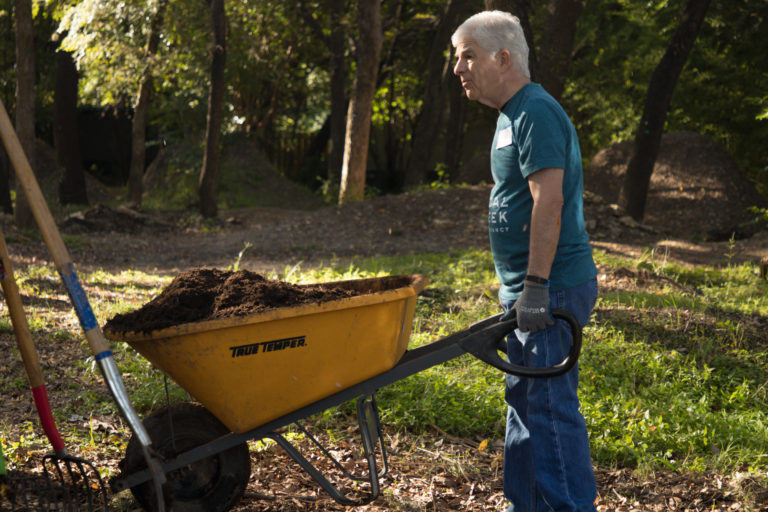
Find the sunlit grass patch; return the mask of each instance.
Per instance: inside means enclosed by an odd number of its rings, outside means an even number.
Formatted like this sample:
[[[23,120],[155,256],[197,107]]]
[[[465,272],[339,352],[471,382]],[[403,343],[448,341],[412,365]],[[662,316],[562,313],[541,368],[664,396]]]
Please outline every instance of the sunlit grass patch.
[[[621,258],[597,252],[602,290],[592,323],[586,328],[581,365],[581,398],[595,460],[600,465],[626,466],[650,471],[660,468],[687,471],[745,472],[765,476],[768,464],[768,284],[759,278],[755,265],[681,266],[670,260]],[[430,283],[417,302],[410,347],[416,347],[454,333],[500,311],[497,299],[498,286],[489,252],[473,250],[448,253],[359,259],[353,264],[332,262],[306,269],[299,263],[266,276],[300,284],[418,273],[426,275]],[[501,439],[504,427],[503,374],[466,354],[379,389],[377,397],[382,420],[392,431],[413,433],[441,432],[478,439]],[[88,352],[70,307],[62,307],[62,291],[53,268],[33,265],[18,273],[23,293],[34,296],[32,329],[35,337]],[[161,292],[172,277],[147,273],[94,271],[81,276],[100,324],[115,314],[137,308]],[[134,405],[143,416],[168,401],[189,400],[189,395],[124,343],[115,342],[112,349]],[[78,398],[75,406],[55,403],[56,418],[77,412],[83,416],[119,415],[92,357],[85,356],[67,368],[67,392]],[[311,420],[326,430],[344,430],[355,410],[348,404],[328,411]],[[2,383],[20,393],[24,379],[3,374]],[[89,443],[80,428],[67,433],[71,442]],[[0,322],[0,334],[12,335],[8,321]]]

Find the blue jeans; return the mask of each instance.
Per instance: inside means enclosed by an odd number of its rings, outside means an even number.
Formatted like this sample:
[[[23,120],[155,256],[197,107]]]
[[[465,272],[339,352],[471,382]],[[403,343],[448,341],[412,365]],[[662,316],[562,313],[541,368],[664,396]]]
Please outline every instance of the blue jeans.
[[[507,374],[505,398],[508,406],[504,459],[504,494],[511,503],[507,512],[595,511],[596,488],[585,422],[579,410],[577,366],[563,376],[541,379],[521,378]],[[562,361],[568,353],[571,337],[569,327],[562,319],[546,329],[531,334],[518,331],[508,337],[507,349],[510,363],[529,366],[552,366]],[[574,314],[582,326],[586,325],[597,298],[597,281],[593,279],[583,284],[569,289],[550,293],[551,307],[567,309]],[[506,311],[513,306],[514,302],[501,302]]]

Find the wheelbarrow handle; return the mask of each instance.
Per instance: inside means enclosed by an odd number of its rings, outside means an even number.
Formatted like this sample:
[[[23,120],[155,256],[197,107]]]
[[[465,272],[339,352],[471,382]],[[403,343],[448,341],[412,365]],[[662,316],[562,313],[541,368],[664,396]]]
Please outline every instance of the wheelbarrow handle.
[[[540,378],[554,377],[562,375],[571,370],[577,363],[582,344],[582,328],[575,316],[570,311],[559,308],[552,308],[552,314],[554,318],[564,320],[571,330],[572,338],[568,355],[563,361],[556,365],[549,367],[527,367],[513,364],[499,355],[499,351],[506,353],[506,338],[518,327],[516,318],[501,321],[502,314],[487,318],[470,327],[471,334],[458,342],[461,348],[486,363],[509,374],[521,377]]]

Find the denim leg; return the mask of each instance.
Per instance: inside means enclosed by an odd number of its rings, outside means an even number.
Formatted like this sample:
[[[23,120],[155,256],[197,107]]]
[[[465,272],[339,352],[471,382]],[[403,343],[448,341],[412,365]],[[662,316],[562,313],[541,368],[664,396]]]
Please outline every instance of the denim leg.
[[[585,422],[578,409],[578,365],[564,376],[542,379],[523,379],[507,375],[506,399],[508,408],[504,463],[504,491],[511,504],[508,511],[544,512],[561,511],[594,511],[596,489]],[[508,356],[513,363],[531,366],[551,366],[560,362],[566,357],[570,344],[570,332],[566,322],[558,321],[555,325],[533,334],[517,331],[508,338]],[[549,294],[552,307],[564,308],[574,313],[583,326],[587,323],[597,295],[596,281],[592,280],[586,284]],[[503,305],[507,310],[514,303],[508,303]]]
[[[517,508],[510,510],[535,511],[535,495],[534,460],[531,436],[528,427],[528,379],[521,378],[511,375],[506,375],[506,381],[505,400],[508,405],[504,456],[503,461],[504,489],[505,495],[513,504],[517,504]],[[507,343],[509,361],[514,364],[524,365],[523,348],[514,336],[510,336]]]

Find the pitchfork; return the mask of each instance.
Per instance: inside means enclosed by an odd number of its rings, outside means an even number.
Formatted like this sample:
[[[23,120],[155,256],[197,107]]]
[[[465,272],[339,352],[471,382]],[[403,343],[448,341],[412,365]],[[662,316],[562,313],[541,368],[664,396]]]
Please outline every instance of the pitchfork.
[[[90,462],[69,454],[55,424],[49,403],[37,352],[34,346],[16,281],[14,277],[3,234],[0,228],[0,280],[10,314],[13,327],[42,427],[54,450],[53,454],[46,455],[43,460],[43,474],[39,476],[17,477],[10,475],[6,483],[15,497],[11,502],[14,508],[18,502],[21,510],[62,511],[107,511],[107,491],[99,473]]]

